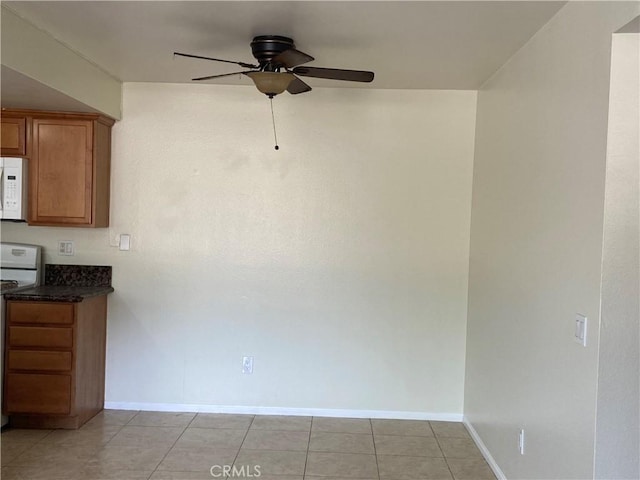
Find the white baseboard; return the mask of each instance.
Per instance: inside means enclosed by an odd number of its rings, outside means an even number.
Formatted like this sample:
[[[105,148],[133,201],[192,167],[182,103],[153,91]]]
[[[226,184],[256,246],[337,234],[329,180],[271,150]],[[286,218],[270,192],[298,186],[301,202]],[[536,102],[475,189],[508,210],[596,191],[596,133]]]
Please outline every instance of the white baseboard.
[[[332,409],[302,408],[267,407],[253,406],[235,406],[187,404],[148,403],[126,402],[105,402],[105,409],[145,411],[180,412],[215,413],[268,415],[313,416],[323,417],[356,418],[399,419],[446,421],[460,422],[464,419],[462,414],[452,413],[442,413],[399,411],[373,410]]]
[[[498,480],[507,480],[507,478],[497,463],[484,443],[479,435],[470,422],[466,416],[463,417],[463,422],[466,428],[477,446]]]

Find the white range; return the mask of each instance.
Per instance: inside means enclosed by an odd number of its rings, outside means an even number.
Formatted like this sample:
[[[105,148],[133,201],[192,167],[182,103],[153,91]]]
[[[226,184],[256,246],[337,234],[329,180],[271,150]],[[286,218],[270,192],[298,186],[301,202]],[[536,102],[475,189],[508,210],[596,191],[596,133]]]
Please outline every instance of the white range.
[[[41,246],[4,242],[0,244],[0,293],[4,295],[5,293],[14,292],[39,285],[42,277],[41,258]],[[5,302],[3,297],[1,304],[1,316],[2,322],[0,332],[0,345],[2,350],[0,357],[0,372],[4,380],[4,358],[5,342],[4,338],[5,332]],[[6,424],[8,419],[2,414],[2,427]],[[2,387],[0,383],[0,405],[2,398]]]

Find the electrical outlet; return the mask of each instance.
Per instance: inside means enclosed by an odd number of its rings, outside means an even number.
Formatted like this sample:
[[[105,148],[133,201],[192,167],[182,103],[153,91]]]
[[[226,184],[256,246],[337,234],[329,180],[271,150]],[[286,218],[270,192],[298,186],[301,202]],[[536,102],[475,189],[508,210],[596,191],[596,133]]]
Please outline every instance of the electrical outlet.
[[[74,243],[73,241],[59,241],[59,245],[58,254],[64,256],[74,256],[75,252]]]
[[[252,374],[253,372],[253,360],[254,360],[252,356],[244,356],[242,362],[242,373],[245,374]]]
[[[525,438],[525,434],[524,429],[519,430],[518,441],[518,445],[519,453],[524,456]]]

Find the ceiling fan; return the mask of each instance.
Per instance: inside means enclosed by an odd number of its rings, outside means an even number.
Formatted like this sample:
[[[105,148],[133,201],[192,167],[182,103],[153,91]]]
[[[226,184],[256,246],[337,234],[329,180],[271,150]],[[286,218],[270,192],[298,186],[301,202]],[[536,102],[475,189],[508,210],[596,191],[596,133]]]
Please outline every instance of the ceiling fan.
[[[235,64],[247,69],[243,71],[193,78],[192,81],[201,81],[242,74],[251,78],[260,92],[265,93],[270,99],[286,90],[291,94],[298,94],[311,91],[311,87],[298,77],[311,77],[335,80],[362,82],[372,82],[375,73],[367,71],[301,66],[314,60],[313,57],[296,49],[293,40],[287,37],[275,35],[263,35],[254,37],[250,45],[252,53],[258,64],[247,63],[176,52],[173,55]]]

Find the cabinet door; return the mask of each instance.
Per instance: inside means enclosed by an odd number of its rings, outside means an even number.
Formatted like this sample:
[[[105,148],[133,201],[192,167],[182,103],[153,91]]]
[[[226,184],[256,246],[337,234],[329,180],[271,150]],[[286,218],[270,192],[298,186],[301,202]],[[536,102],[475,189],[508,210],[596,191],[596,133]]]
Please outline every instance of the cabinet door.
[[[33,119],[33,153],[29,171],[30,185],[30,213],[29,224],[49,224],[90,225],[92,220],[93,144],[93,122],[84,120],[60,119]]]
[[[71,409],[71,377],[66,375],[29,374],[8,373],[6,377],[6,397],[5,402],[6,410],[9,414],[16,413],[62,414],[69,414]]]
[[[1,120],[1,135],[0,146],[1,154],[4,156],[26,156],[26,118],[19,118],[5,117],[3,116]]]

